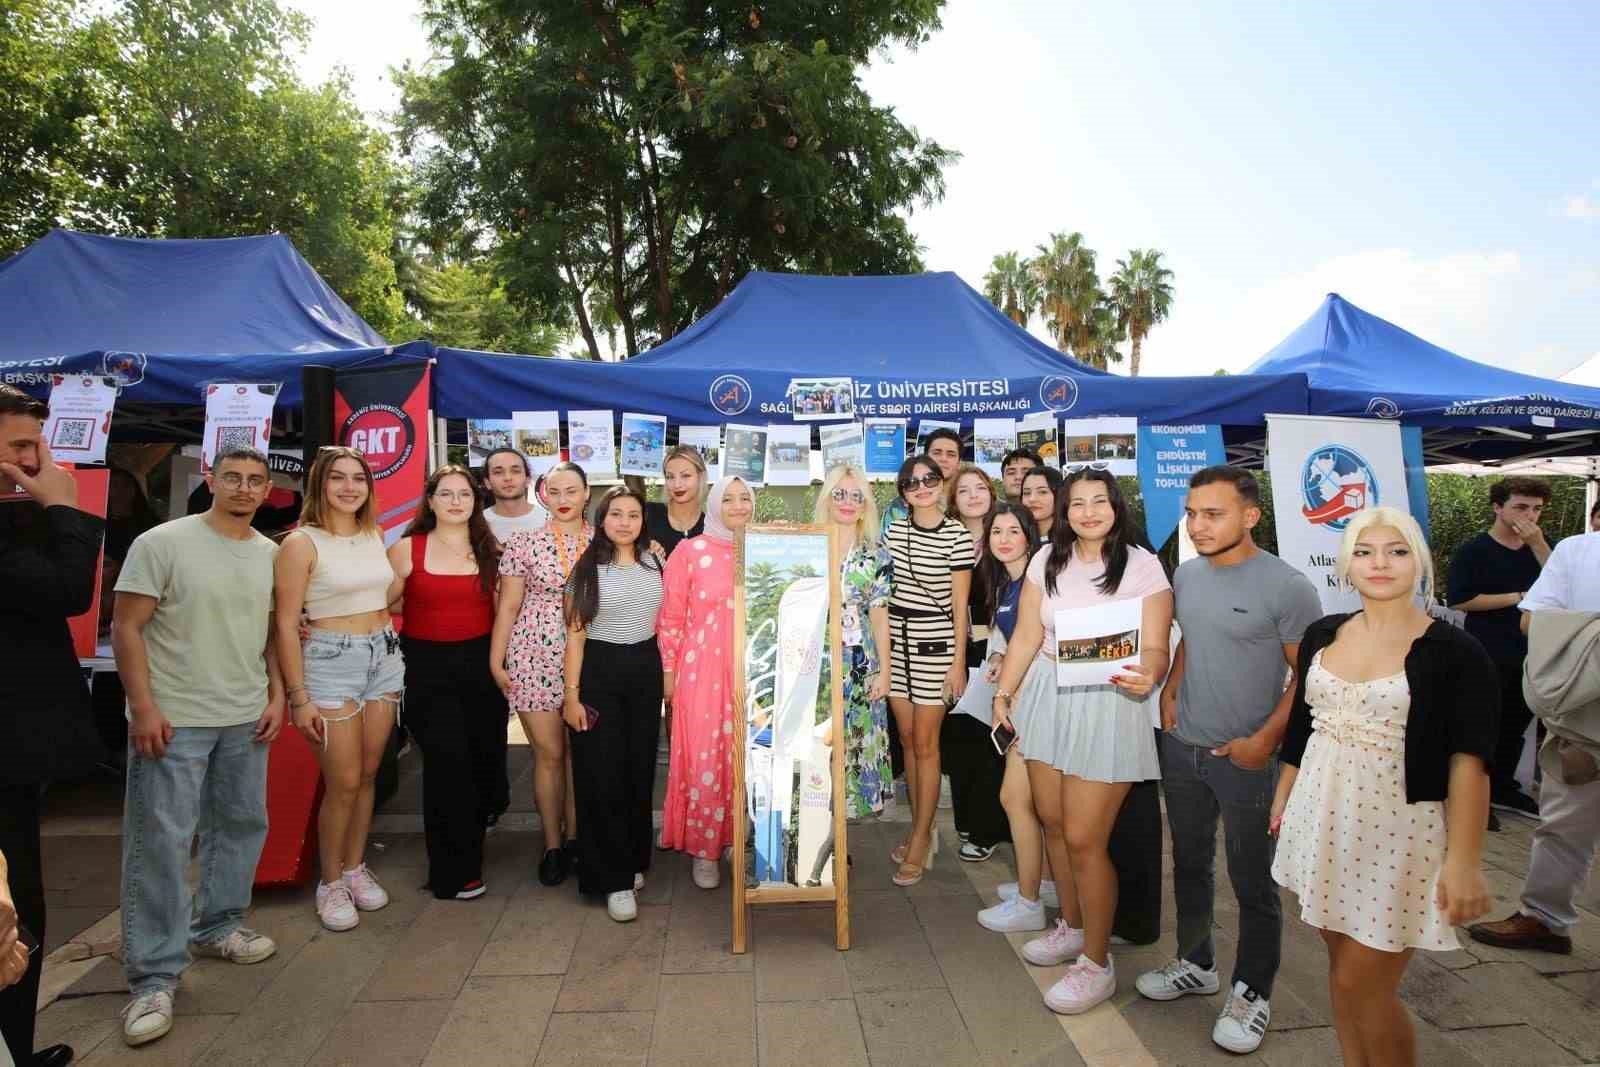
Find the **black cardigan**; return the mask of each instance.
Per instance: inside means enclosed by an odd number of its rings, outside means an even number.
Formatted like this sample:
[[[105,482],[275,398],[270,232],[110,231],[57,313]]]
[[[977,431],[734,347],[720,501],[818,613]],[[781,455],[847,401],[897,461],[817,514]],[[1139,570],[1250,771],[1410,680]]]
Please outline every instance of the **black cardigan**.
[[[1495,667],[1477,639],[1444,621],[1436,621],[1412,645],[1403,662],[1410,696],[1405,739],[1404,765],[1407,803],[1442,800],[1446,797],[1450,757],[1457,752],[1478,756],[1491,769],[1498,732],[1500,689]],[[1298,767],[1312,733],[1312,715],[1305,697],[1306,678],[1315,653],[1332,643],[1339,626],[1352,616],[1346,613],[1323,617],[1309,627],[1299,645],[1295,696],[1280,756],[1282,763]]]

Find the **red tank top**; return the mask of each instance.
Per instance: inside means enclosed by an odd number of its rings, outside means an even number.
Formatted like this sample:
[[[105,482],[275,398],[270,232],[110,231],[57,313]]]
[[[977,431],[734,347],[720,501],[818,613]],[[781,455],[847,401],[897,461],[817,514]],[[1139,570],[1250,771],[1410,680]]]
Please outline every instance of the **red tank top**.
[[[425,567],[426,535],[412,536],[412,568],[404,588],[404,633],[409,637],[426,641],[453,642],[483,637],[491,632],[493,624],[493,595],[482,588],[479,575],[441,575],[428,572]]]

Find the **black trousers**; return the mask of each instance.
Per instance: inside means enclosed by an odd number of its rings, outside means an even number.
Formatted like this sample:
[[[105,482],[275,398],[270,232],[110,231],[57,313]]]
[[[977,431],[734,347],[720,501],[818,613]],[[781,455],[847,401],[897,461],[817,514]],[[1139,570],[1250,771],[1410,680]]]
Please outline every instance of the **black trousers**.
[[[44,953],[43,946],[46,933],[40,833],[40,788],[36,785],[0,786],[0,852],[4,853],[8,867],[8,883],[18,915],[19,923],[37,938],[42,948],[31,957],[27,972],[19,983],[0,991],[0,1031],[13,1059],[19,1064],[31,1064],[34,1053],[35,1016]]]
[[[973,844],[987,848],[1010,839],[1009,824],[999,797],[1005,764],[1004,758],[995,751],[988,727],[970,715],[951,713],[945,716],[940,735],[941,767],[950,780],[954,820],[958,832],[966,833]]]
[[[649,869],[652,853],[652,803],[658,741],[661,727],[662,667],[655,638],[628,646],[586,639],[579,681],[579,699],[599,714],[592,728],[568,733],[573,763],[576,815],[580,828],[579,890],[584,893],[603,894],[633,889],[634,875]]]
[[[1523,749],[1525,732],[1533,717],[1522,692],[1522,678],[1523,664],[1519,662],[1497,662],[1495,666],[1500,679],[1501,702],[1500,707],[1499,732],[1494,755],[1494,766],[1491,772],[1492,788],[1495,792],[1519,788],[1515,778],[1517,766]]]
[[[497,812],[496,781],[505,779],[508,704],[489,672],[489,636],[459,642],[434,642],[410,638],[403,640],[406,665],[405,720],[423,755],[423,819],[429,866],[429,885],[436,898],[451,899],[465,884],[482,878],[486,817]]]
[[[1134,784],[1124,802],[1113,828],[1108,847],[1109,856],[1118,876],[1118,902],[1111,932],[1135,944],[1149,944],[1160,937],[1163,824],[1160,805],[1160,782],[1151,780]]]

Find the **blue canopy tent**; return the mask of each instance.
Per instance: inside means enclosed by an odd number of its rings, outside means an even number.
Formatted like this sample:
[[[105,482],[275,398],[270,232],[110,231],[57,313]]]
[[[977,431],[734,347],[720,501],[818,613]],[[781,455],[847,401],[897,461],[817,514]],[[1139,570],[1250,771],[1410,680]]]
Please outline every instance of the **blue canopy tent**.
[[[969,428],[974,417],[1017,417],[1051,410],[1064,417],[1127,415],[1149,422],[1259,426],[1266,411],[1305,411],[1305,379],[1297,373],[1245,377],[1128,378],[1093,369],[1055,351],[1012,322],[952,272],[888,277],[831,277],[751,272],[722,303],[680,335],[625,363],[525,358],[440,348],[435,378],[437,414],[450,418],[508,418],[513,410],[625,409],[665,415],[674,424],[789,421],[788,384],[797,377],[852,377],[856,387],[856,415],[956,420]]]
[[[1402,424],[1423,427],[1424,454],[1430,463],[1491,462],[1565,454],[1588,455],[1600,450],[1600,389],[1532,376],[1470,360],[1428,342],[1330,292],[1316,313],[1247,370],[1247,375],[1303,373],[1309,382],[1308,412],[1315,414],[1398,419]]]

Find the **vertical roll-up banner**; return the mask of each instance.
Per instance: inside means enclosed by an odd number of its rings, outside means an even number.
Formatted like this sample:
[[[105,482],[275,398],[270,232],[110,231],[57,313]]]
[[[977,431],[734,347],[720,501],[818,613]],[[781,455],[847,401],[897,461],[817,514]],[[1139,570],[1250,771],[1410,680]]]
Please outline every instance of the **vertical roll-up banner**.
[[[1411,512],[1399,423],[1380,420],[1268,414],[1268,461],[1280,557],[1307,575],[1317,589],[1325,611],[1355,611],[1361,605],[1355,590],[1337,576],[1337,559],[1344,532],[1355,513],[1367,507],[1390,506]]]
[[[373,471],[381,527],[387,544],[395,544],[419,507],[427,472],[429,381],[430,365],[420,361],[414,364],[368,370],[342,371],[337,374],[334,393],[334,427],[336,443],[362,450]]]
[[[1220,425],[1138,425],[1137,463],[1141,493],[1144,499],[1146,532],[1152,544],[1159,548],[1165,544],[1182,519],[1190,476],[1206,467],[1224,463],[1226,455]]]

